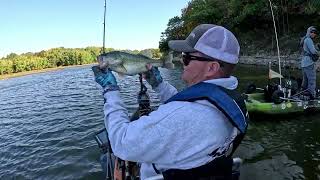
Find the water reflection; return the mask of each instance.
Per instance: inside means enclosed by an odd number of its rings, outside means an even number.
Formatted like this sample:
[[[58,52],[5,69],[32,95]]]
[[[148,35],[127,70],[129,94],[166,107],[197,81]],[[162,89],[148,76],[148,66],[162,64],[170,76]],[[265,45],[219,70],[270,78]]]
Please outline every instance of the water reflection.
[[[100,152],[93,138],[95,132],[103,128],[103,100],[100,87],[94,81],[90,66],[85,66],[26,76],[0,81],[0,179],[102,179],[101,167],[98,160]],[[320,134],[318,128],[320,124],[320,115],[293,117],[279,121],[271,121],[262,117],[263,121],[254,121],[250,122],[248,133],[243,143],[235,153],[246,160],[242,169],[241,179],[319,179],[320,173]],[[140,88],[138,76],[122,78],[117,76],[123,99],[131,114],[137,107],[136,96]],[[267,69],[248,66],[237,68],[240,84],[240,89],[244,89],[247,82],[252,81],[259,85],[264,85]],[[179,64],[175,70],[160,69],[164,79],[181,89],[185,87],[184,83],[180,81],[181,71]],[[153,106],[157,106],[160,102],[155,94],[148,85],[149,91]]]

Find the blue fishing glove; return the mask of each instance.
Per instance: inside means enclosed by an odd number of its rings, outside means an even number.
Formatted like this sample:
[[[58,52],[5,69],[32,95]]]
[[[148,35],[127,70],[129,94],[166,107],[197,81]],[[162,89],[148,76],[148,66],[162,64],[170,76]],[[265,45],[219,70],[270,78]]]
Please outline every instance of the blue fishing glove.
[[[148,83],[153,87],[151,88],[156,88],[159,84],[163,82],[162,76],[161,76],[160,72],[157,67],[152,66],[152,68],[148,71],[145,73],[145,78]]]
[[[103,87],[105,93],[109,91],[113,91],[118,90],[120,89],[118,85],[115,77],[110,69],[105,70],[101,70],[98,66],[93,66],[92,69],[93,73],[94,71],[95,81]]]

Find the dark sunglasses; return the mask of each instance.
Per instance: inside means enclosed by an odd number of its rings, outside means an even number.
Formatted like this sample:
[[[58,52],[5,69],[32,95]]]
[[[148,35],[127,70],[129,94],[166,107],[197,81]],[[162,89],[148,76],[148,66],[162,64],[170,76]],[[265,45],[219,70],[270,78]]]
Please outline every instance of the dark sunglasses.
[[[314,31],[312,31],[309,33],[313,33],[317,35],[318,33],[319,32],[312,30]]]
[[[184,66],[188,66],[190,62],[194,60],[199,61],[213,61],[215,60],[203,57],[195,56],[191,55],[188,53],[183,53],[182,56],[182,61],[184,65]]]

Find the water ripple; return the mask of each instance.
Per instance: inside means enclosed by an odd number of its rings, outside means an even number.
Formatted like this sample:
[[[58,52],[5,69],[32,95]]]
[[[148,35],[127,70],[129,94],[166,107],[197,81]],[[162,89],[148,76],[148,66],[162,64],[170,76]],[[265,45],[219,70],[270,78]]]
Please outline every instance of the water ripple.
[[[100,152],[93,138],[95,133],[103,128],[103,99],[100,87],[94,81],[90,66],[63,69],[46,73],[36,74],[0,81],[0,179],[103,179],[99,161]],[[313,117],[304,117],[290,121],[276,122],[251,122],[247,136],[235,154],[245,159],[245,164],[242,168],[241,179],[319,179],[320,173],[320,139],[318,128],[320,124],[319,116]],[[137,108],[136,96],[140,88],[138,76],[122,78],[116,74],[123,99],[130,114]],[[186,86],[180,81],[181,71],[179,67],[174,71],[160,68],[164,79],[175,85],[180,90]],[[160,103],[155,92],[147,85],[152,104],[155,108]]]

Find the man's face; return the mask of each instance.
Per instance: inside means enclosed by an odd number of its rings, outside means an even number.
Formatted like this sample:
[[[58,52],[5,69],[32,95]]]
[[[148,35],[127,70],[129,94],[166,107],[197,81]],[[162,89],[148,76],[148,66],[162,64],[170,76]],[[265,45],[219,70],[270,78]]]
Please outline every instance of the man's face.
[[[315,38],[317,34],[315,32],[311,32],[311,34],[310,32],[311,38]]]
[[[200,82],[204,80],[206,80],[206,73],[210,67],[209,68],[209,63],[213,63],[209,61],[205,61],[191,60],[188,65],[185,65],[184,63],[184,70],[181,77],[183,81],[187,83],[187,85],[191,86],[192,85]],[[199,53],[191,53],[190,55],[194,56],[201,57],[201,54]]]

